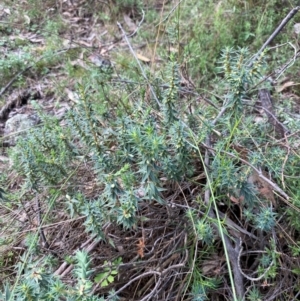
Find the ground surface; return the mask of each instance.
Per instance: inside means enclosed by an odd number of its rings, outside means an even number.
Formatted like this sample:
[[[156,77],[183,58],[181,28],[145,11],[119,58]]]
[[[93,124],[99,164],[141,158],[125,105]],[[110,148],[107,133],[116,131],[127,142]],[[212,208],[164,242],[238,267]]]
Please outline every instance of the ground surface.
[[[298,83],[298,39],[291,27],[284,32],[292,49],[283,56],[279,47],[277,56],[271,52],[262,71],[267,75],[276,69],[284,74],[272,83],[261,75],[243,101],[239,117],[225,111],[226,96],[231,86],[225,84],[226,70],[217,78],[217,68],[202,63],[201,57],[213,50],[214,44],[205,51],[201,46],[212,43],[204,37],[214,36],[213,40],[220,41],[229,33],[224,30],[230,25],[216,23],[235,17],[234,10],[227,9],[221,1],[214,5],[210,17],[205,20],[202,41],[195,38],[199,33],[194,20],[201,22],[203,3],[162,1],[37,1],[7,2],[0,6],[1,46],[1,100],[0,121],[3,144],[0,160],[1,176],[1,224],[1,281],[15,284],[22,281],[22,272],[14,270],[15,265],[32,262],[36,273],[41,266],[51,271],[71,287],[76,287],[76,279],[72,272],[76,250],[85,250],[90,257],[93,270],[91,293],[113,300],[116,294],[123,300],[234,300],[245,295],[248,300],[297,300],[299,288],[299,192],[300,103]],[[99,147],[105,148],[104,158],[120,163],[119,169],[111,169],[103,180],[94,164],[95,148],[83,139],[85,131],[75,133],[68,129],[71,119],[67,114],[71,111],[80,119],[84,110],[95,113],[87,132],[100,137]],[[165,130],[164,111],[155,101],[166,103],[175,77],[169,78],[168,71],[178,70],[176,100],[177,117],[198,134],[183,134],[183,141],[175,140],[182,134]],[[145,146],[152,150],[147,160],[127,159],[126,164],[118,156],[126,149],[130,154],[131,144],[114,136],[124,126],[124,136],[130,136],[129,128],[141,126]],[[133,214],[123,201],[120,191],[114,206],[108,202],[97,203],[98,197],[113,190],[109,183],[125,191],[127,181],[132,185],[135,197],[139,199],[134,225],[128,227],[115,219],[119,213],[127,222]],[[252,31],[246,29],[248,20],[243,26],[243,37],[228,39],[224,46],[243,46],[238,41],[248,41],[252,52],[261,37],[263,41],[269,36],[255,33],[257,39],[251,40]],[[26,138],[24,144],[17,144],[18,138],[30,128],[34,128],[44,135],[46,143]],[[132,180],[128,172],[128,163],[136,178],[143,161],[149,168],[147,181]],[[185,160],[189,169],[175,180],[169,175]],[[169,150],[175,169],[164,174],[164,154]],[[62,173],[52,173],[56,181],[45,181],[43,172],[52,164]],[[150,174],[156,167],[159,171],[157,178],[160,191],[150,187]],[[204,58],[215,67],[221,52]],[[166,149],[155,152],[155,143],[160,144],[159,137],[163,137]],[[102,204],[110,212],[104,219],[97,211]],[[152,145],[146,139],[153,131],[157,136]],[[171,69],[172,56],[178,58],[178,68]],[[77,153],[68,150],[63,141],[67,141]],[[242,11],[248,16],[254,8],[249,3],[249,10]],[[35,158],[28,150],[38,148]],[[54,117],[55,121],[48,121],[44,114]],[[293,67],[286,69],[286,63],[292,61]],[[143,151],[139,149],[133,156],[139,157]],[[182,143],[186,147],[183,153],[179,152]],[[282,20],[285,14],[280,17],[274,13],[273,17]],[[22,161],[24,153],[32,155]],[[242,194],[243,183],[249,185]],[[218,117],[224,108],[224,119]],[[84,98],[89,105],[81,106]],[[287,11],[292,7],[284,6]]]

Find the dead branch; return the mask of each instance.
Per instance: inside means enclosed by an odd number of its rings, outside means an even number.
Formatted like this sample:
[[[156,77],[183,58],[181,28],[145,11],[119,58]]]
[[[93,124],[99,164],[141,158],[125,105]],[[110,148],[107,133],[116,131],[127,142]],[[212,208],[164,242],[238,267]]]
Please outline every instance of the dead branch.
[[[290,134],[290,131],[279,121],[275,115],[273,108],[273,101],[269,91],[266,89],[260,89],[258,95],[259,98],[262,104],[262,107],[266,113],[269,123],[273,126],[275,130],[281,138],[285,137],[286,134]]]
[[[293,8],[288,14],[282,21],[280,24],[271,35],[259,50],[254,56],[251,61],[250,65],[250,67],[265,49],[280,32],[286,25],[295,15],[300,9],[300,6],[296,6],[298,7]]]

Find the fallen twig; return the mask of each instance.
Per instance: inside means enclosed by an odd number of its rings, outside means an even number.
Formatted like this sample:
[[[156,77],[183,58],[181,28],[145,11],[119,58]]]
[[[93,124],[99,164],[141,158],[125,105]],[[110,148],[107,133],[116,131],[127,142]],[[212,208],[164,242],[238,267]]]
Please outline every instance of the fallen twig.
[[[254,278],[249,276],[242,271],[240,264],[240,259],[243,251],[242,244],[242,240],[240,240],[239,249],[238,258],[237,263],[238,261],[238,268],[240,272],[245,278],[251,281],[258,281],[265,277],[265,276],[269,270],[270,270],[274,263],[274,260],[272,260],[268,267],[268,269],[267,267],[261,276]],[[259,252],[258,250],[257,252]]]
[[[254,56],[251,60],[250,65],[249,63],[250,67],[265,49],[280,32],[285,26],[295,15],[300,9],[300,6],[296,6],[298,7],[293,8],[288,14],[282,21],[280,24],[271,35],[259,50]]]
[[[80,249],[82,249],[89,253],[94,249],[99,242],[99,241],[97,238],[95,241],[96,235],[91,236],[86,242],[82,244]],[[54,273],[54,275],[63,277],[64,276],[66,275],[72,270],[73,266],[74,265],[70,265],[66,262],[64,262]],[[72,253],[75,254],[76,252],[76,251]],[[84,246],[89,245],[86,247]]]
[[[262,107],[266,114],[268,118],[269,123],[271,123],[276,131],[280,137],[281,138],[285,137],[286,134],[290,134],[290,132],[277,118],[274,113],[273,106],[273,101],[269,91],[266,89],[260,89],[258,95],[259,98],[262,104]]]
[[[159,276],[159,279],[155,287],[156,288],[159,286],[161,279],[161,277],[165,275],[169,270],[177,268],[185,267],[185,263],[181,263],[181,264],[174,265],[169,267],[161,272],[155,271],[157,270],[153,270],[146,272],[142,273],[144,274],[139,275],[132,279],[117,291],[112,295],[110,295],[107,299],[107,301],[110,300],[117,295],[123,291],[123,290],[134,282],[146,276],[152,275],[156,275]],[[152,297],[152,294],[156,292],[156,289],[154,289],[153,288],[152,292],[145,297],[141,300],[146,300],[148,299],[150,294],[151,294]]]

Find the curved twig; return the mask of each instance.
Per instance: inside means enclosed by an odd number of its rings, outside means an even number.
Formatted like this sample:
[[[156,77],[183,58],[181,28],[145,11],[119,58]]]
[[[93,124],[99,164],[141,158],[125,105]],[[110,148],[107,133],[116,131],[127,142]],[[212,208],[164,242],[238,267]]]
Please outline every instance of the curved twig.
[[[243,250],[242,244],[242,240],[240,240],[240,248],[238,256],[238,260],[237,261],[239,270],[242,275],[247,279],[251,281],[258,281],[262,279],[266,275],[273,265],[274,264],[274,260],[272,260],[269,266],[264,272],[261,276],[254,278],[249,276],[242,271],[240,264],[240,260]]]

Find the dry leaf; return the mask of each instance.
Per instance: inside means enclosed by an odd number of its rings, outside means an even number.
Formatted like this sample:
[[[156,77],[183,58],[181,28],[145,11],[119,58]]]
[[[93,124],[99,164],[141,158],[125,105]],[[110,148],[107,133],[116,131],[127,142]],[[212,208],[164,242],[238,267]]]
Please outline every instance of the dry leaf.
[[[212,255],[212,260],[204,260],[201,266],[203,274],[206,276],[219,275],[221,270],[223,261],[224,261],[223,257],[220,257],[216,255]]]
[[[273,284],[269,284],[267,280],[264,280],[262,285],[261,285],[263,288],[271,286]]]
[[[134,32],[136,31],[137,27],[136,25],[128,15],[124,14],[123,17],[126,24],[131,31]]]
[[[276,89],[277,92],[281,92],[289,87],[296,85],[298,85],[293,82],[294,81],[291,81],[287,82],[280,86],[277,86]]]
[[[170,52],[177,53],[178,52],[178,48],[172,47],[172,46],[169,48]]]
[[[138,59],[142,61],[147,63],[150,62],[150,59],[142,55],[137,53],[136,55]]]
[[[144,251],[145,247],[144,238],[140,238],[139,241],[139,243],[137,245],[138,249],[137,253],[142,259],[144,256]]]
[[[248,158],[248,149],[242,146],[240,146],[236,144],[232,144],[231,146],[239,155],[242,159],[247,160]]]
[[[273,205],[275,202],[275,200],[273,191],[270,187],[269,184],[268,186],[264,186],[260,188],[258,188],[259,194],[263,196],[266,199],[270,201],[272,201]]]
[[[270,201],[275,205],[275,199],[273,190],[270,184],[263,180],[256,171],[253,171],[251,175],[250,175],[248,179],[248,183],[253,184],[256,188],[261,196]],[[268,175],[264,172],[263,171],[264,176],[268,177]]]
[[[0,155],[0,161],[3,162],[9,162],[10,160],[10,158],[9,157]]]
[[[243,201],[244,197],[242,196],[241,196],[238,198],[235,197],[231,195],[228,195],[229,198],[233,203],[238,204],[239,204]]]
[[[79,97],[77,93],[72,91],[67,88],[66,87],[65,91],[67,94],[70,100],[76,103],[80,102],[79,101]]]
[[[82,40],[81,40],[77,42],[79,43],[78,44],[88,47],[92,47],[93,46],[92,43],[88,43]]]
[[[25,20],[25,24],[28,24],[29,25],[31,21],[30,17],[28,15],[24,15]]]

